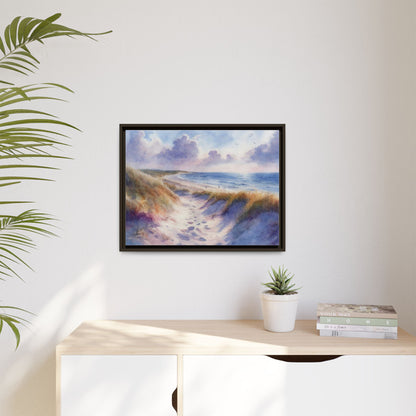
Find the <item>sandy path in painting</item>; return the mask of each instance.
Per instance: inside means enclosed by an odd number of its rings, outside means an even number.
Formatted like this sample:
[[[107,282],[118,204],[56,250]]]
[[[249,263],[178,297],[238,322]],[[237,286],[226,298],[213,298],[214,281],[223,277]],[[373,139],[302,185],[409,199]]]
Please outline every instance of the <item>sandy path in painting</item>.
[[[277,245],[279,236],[278,231],[279,224],[278,197],[270,193],[257,191],[233,191],[217,186],[188,182],[176,174],[165,175],[162,180],[152,178],[145,173],[139,171],[135,172],[131,168],[129,179],[130,183],[126,224],[126,240],[129,245],[173,246],[182,245],[202,246],[207,245]]]
[[[206,200],[189,195],[184,195],[180,197],[180,203],[177,204],[172,212],[156,225],[147,231],[146,240],[151,244],[198,245],[210,245],[225,244],[225,237],[229,229],[221,225],[221,217],[207,214]]]

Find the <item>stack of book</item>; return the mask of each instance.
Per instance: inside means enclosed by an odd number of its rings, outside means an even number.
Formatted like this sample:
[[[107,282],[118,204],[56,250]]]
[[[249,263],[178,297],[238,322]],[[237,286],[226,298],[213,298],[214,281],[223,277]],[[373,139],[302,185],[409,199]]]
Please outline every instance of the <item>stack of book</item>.
[[[324,303],[319,303],[317,311],[317,328],[321,336],[368,338],[389,339],[397,339],[398,323],[398,316],[393,306],[377,305],[332,304]]]

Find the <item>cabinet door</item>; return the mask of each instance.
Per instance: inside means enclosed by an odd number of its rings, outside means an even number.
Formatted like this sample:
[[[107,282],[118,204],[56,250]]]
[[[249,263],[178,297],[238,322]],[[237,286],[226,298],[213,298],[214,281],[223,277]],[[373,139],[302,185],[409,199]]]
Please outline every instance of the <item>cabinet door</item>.
[[[285,382],[285,364],[263,356],[183,356],[183,402],[184,416],[271,416],[284,415],[283,399]]]
[[[416,416],[416,402],[414,398],[414,390],[416,374],[416,356],[345,356],[329,361],[314,363],[288,363],[263,356],[186,356],[183,363],[184,379],[184,416],[277,416],[297,416],[310,415],[329,416],[366,415],[389,416],[396,414],[402,416]]]
[[[177,385],[177,361],[176,356],[151,356],[147,355],[135,356],[91,356],[63,355],[61,359],[61,416],[162,416],[177,415],[172,406],[172,395]]]
[[[368,415],[387,416],[397,415],[404,416],[416,416],[416,402],[414,398],[414,389],[416,378],[416,356],[343,356],[331,361],[319,363],[288,363],[286,394],[286,408],[288,416],[315,413],[321,416],[334,416]],[[300,393],[297,386],[301,389]]]

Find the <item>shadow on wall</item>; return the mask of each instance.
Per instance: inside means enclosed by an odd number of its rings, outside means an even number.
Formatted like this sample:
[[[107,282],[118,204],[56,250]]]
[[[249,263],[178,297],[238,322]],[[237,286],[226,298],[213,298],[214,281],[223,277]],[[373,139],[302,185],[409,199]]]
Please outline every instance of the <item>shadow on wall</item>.
[[[61,290],[41,311],[33,323],[30,332],[23,335],[21,347],[3,367],[2,371],[4,375],[0,392],[0,415],[11,416],[55,416],[55,345],[61,340],[84,320],[102,318],[105,311],[106,288],[101,278],[103,269],[102,265],[93,265],[78,278]]]

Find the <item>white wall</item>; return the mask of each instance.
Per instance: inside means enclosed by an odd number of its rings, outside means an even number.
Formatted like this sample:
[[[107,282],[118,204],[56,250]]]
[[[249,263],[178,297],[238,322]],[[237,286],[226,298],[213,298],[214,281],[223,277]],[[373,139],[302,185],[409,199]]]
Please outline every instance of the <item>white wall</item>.
[[[0,301],[29,309],[37,314],[30,329],[24,331],[21,349],[13,353],[13,338],[5,332],[0,336],[0,414],[7,416],[52,416],[54,412],[54,346],[83,320],[101,318],[150,319],[232,319],[261,317],[258,293],[270,265],[284,264],[296,273],[297,281],[303,288],[298,318],[313,319],[318,301],[369,303],[393,303],[399,311],[400,325],[416,334],[415,305],[416,235],[415,146],[413,121],[415,104],[414,2],[410,1],[210,0],[147,1],[47,0],[40,2],[18,0],[1,6],[0,27],[4,28],[16,15],[46,17],[58,11],[63,12],[61,23],[88,31],[114,30],[113,34],[100,38],[98,43],[85,40],[56,39],[37,49],[43,67],[31,80],[16,77],[17,82],[62,82],[76,91],[67,104],[52,105],[51,109],[83,129],[83,134],[74,134],[70,154],[76,160],[62,163],[63,170],[56,175],[57,183],[26,186],[14,192],[39,201],[38,206],[60,217],[60,239],[41,240],[39,251],[27,258],[37,273],[25,272],[26,285],[16,280],[2,284]],[[119,253],[118,246],[118,123],[287,123],[287,249],[285,253]]]

